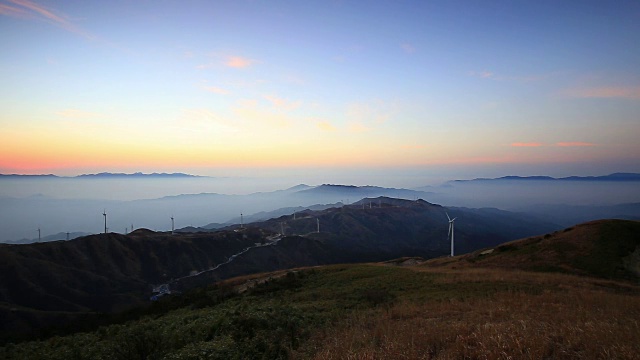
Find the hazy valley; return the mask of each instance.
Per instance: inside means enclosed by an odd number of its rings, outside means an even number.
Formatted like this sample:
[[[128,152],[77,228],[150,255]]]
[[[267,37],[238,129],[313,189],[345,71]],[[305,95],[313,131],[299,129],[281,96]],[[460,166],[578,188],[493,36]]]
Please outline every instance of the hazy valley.
[[[638,179],[546,179],[508,178],[449,182],[437,187],[414,189],[335,185],[300,185],[281,190],[235,195],[204,193],[135,200],[56,199],[46,196],[0,199],[2,214],[11,223],[27,213],[47,224],[64,223],[73,217],[90,222],[93,234],[70,232],[68,241],[43,236],[38,244],[0,244],[0,338],[5,345],[0,353],[5,358],[190,358],[295,358],[365,358],[369,356],[423,358],[457,358],[502,352],[533,358],[605,357],[632,358],[638,348],[636,335],[637,323],[622,320],[621,310],[640,315],[640,242]],[[493,197],[496,205],[508,199],[513,212],[495,207],[440,205],[429,199],[451,199],[461,198],[457,204],[473,204]],[[566,307],[577,297],[583,306],[567,312],[565,317],[553,318],[554,307]],[[582,192],[588,187],[594,194],[588,203],[572,201],[571,189]],[[448,218],[455,218],[455,257],[448,257],[451,247]],[[593,310],[613,301],[617,307],[602,314]],[[125,222],[134,217],[137,224],[158,224],[149,228]],[[180,226],[181,217],[190,219],[194,226]],[[592,320],[605,324],[602,328],[589,327]],[[112,231],[113,227],[123,225],[130,231]],[[464,318],[455,318],[459,309],[466,309]],[[440,327],[441,333],[420,329]],[[171,232],[171,217],[178,226]]]
[[[131,177],[115,176],[68,178],[33,177],[23,178],[0,178],[0,216],[2,223],[0,242],[37,242],[38,228],[41,228],[41,239],[57,233],[60,240],[66,239],[66,233],[104,233],[103,211],[107,211],[109,232],[124,233],[138,227],[164,232],[171,229],[171,217],[175,217],[175,228],[221,226],[239,223],[241,213],[250,221],[262,220],[308,208],[317,209],[353,203],[365,197],[384,196],[412,200],[419,199],[447,206],[478,208],[492,207],[510,211],[523,212],[563,226],[569,226],[576,223],[610,217],[640,220],[640,176],[633,174],[563,179],[516,178],[512,177],[491,180],[449,181],[437,186],[417,187],[412,189],[372,186],[322,185],[302,185],[282,187],[283,179],[182,177]],[[257,192],[249,189],[265,189]],[[159,194],[174,194],[166,197]]]

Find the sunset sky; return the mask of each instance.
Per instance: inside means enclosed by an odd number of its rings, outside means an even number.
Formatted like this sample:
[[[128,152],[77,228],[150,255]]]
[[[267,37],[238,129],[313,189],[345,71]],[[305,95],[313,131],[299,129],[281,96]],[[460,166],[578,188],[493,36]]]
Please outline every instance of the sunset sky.
[[[617,171],[640,172],[640,2],[636,1],[210,1],[90,1],[0,0],[0,173],[52,173],[66,176],[92,172],[185,172],[211,176],[307,172],[337,173],[355,169],[383,174],[390,169],[418,174],[449,170],[471,177],[493,175],[598,175]]]

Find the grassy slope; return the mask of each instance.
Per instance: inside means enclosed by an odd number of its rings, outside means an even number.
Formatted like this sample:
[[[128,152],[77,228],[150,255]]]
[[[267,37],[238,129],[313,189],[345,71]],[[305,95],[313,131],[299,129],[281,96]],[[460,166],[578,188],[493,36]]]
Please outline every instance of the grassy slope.
[[[339,265],[276,273],[261,279],[254,287],[238,295],[236,286],[258,276],[227,281],[214,288],[202,289],[161,302],[138,314],[130,313],[131,321],[102,327],[92,332],[0,347],[0,358],[9,359],[208,359],[293,358],[297,359],[446,358],[635,358],[640,351],[640,287],[626,280],[573,275],[565,272],[582,273],[592,266],[574,262],[565,250],[565,262],[557,266],[565,273],[523,271],[530,263],[515,259],[507,270],[503,262],[509,257],[485,256],[474,264],[463,257],[455,263],[442,260],[428,262],[426,266],[399,267],[379,264]],[[546,237],[551,243],[533,242],[544,255],[563,242],[571,243],[578,235],[590,237],[594,229],[600,229],[593,241],[593,249],[599,249],[599,241],[612,236],[622,241],[606,242],[609,248],[624,248],[626,240],[638,238],[635,224],[606,222],[586,230],[580,227]],[[627,257],[622,252],[613,252],[611,261]],[[520,256],[517,250],[502,251]],[[588,251],[576,258],[589,258]],[[601,276],[612,277],[608,269]],[[565,241],[556,240],[565,234]],[[614,271],[615,276],[627,276]]]
[[[560,272],[614,279],[639,280],[638,263],[637,254],[640,250],[640,222],[625,220],[600,220],[577,225],[555,233],[509,242],[488,251],[481,250],[473,253],[453,258],[440,258],[428,262],[427,266],[462,267],[496,267],[500,268]]]

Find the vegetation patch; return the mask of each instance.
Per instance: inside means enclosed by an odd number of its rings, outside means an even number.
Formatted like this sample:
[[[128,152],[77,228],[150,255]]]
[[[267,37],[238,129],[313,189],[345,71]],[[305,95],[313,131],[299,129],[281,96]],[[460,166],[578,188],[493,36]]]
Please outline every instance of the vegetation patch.
[[[578,227],[565,239],[563,231],[550,240],[505,245],[471,263],[460,257],[435,259],[420,266],[390,266],[386,264],[337,265],[252,276],[226,281],[214,286],[194,290],[178,296],[169,296],[156,303],[107,320],[85,332],[28,342],[8,344],[0,348],[1,359],[387,359],[517,358],[534,359],[544,358],[563,359],[596,358],[636,359],[640,349],[640,287],[622,279],[628,276],[622,262],[638,248],[638,222],[611,223],[612,227]],[[558,273],[577,272],[612,278],[602,279]],[[575,240],[575,234],[588,235],[588,246]],[[568,245],[557,245],[556,241],[574,241]],[[558,261],[559,254],[564,253],[569,258]],[[594,238],[592,229],[599,229]]]
[[[638,276],[626,268],[623,259],[633,253],[640,244],[640,223],[628,221],[611,221],[601,225],[597,239],[594,243],[594,248],[587,256],[576,257],[572,264],[590,275],[607,278],[619,278],[631,280],[637,280]]]

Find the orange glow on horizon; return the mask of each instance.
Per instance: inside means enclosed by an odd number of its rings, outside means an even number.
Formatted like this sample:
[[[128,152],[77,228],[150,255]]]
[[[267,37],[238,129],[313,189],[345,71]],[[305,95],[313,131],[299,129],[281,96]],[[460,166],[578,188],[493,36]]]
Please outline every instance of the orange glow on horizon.
[[[587,147],[596,146],[596,144],[585,142],[560,142],[556,144],[556,146],[563,147]]]
[[[535,142],[525,143],[521,142],[517,142],[510,145],[513,147],[540,147],[544,145],[541,143]]]

